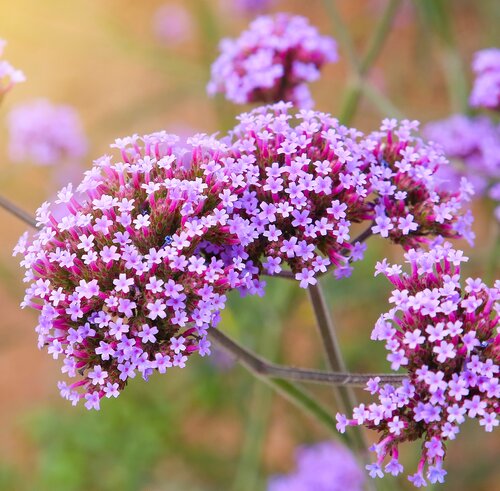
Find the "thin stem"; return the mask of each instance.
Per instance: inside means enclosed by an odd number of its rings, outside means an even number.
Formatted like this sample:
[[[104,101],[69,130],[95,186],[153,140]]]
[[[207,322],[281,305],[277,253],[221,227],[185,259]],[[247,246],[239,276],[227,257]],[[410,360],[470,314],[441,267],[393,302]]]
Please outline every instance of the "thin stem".
[[[366,74],[374,63],[382,49],[386,39],[391,29],[393,21],[402,0],[390,0],[375,30],[371,39],[368,44],[368,48],[360,63],[360,68],[359,72],[362,76]]]
[[[210,329],[209,334],[211,339],[217,343],[222,348],[230,353],[253,375],[287,399],[293,404],[304,411],[315,419],[323,424],[335,437],[339,437],[335,421],[330,412],[322,406],[309,394],[304,390],[293,384],[290,381],[279,378],[279,374],[274,372],[273,368],[281,368],[268,364],[245,348],[237,344],[230,338],[217,329]]]
[[[415,3],[419,8],[426,26],[429,25],[437,35],[441,44],[441,62],[444,68],[450,101],[453,111],[467,113],[468,109],[468,89],[462,59],[457,48],[456,38],[453,27],[450,14],[450,8],[447,1],[442,0],[421,0]]]
[[[324,0],[324,5],[329,17],[336,36],[342,46],[351,65],[355,69],[356,73],[360,68],[361,65],[355,50],[354,44],[337,8],[335,0]]]
[[[448,89],[449,96],[452,110],[458,112],[467,113],[468,109],[468,91],[466,79],[464,72],[462,59],[454,44],[452,45],[444,46],[442,54],[442,63],[444,68]]]
[[[212,340],[238,360],[242,365],[258,377],[276,378],[320,384],[339,386],[364,387],[371,378],[379,377],[381,384],[390,383],[388,384],[399,385],[405,377],[401,375],[393,374],[359,374],[351,373],[318,371],[278,365],[266,360],[244,347],[237,343],[218,329],[209,329],[209,335]]]
[[[363,92],[364,84],[363,80],[378,56],[390,31],[393,21],[401,0],[390,0],[370,40],[365,54],[360,61],[352,54],[353,44],[351,38],[342,25],[341,31],[343,35],[339,39],[347,53],[352,68],[353,74],[350,82],[342,100],[339,116],[340,123],[349,124],[353,117],[357,109],[360,98]],[[333,1],[326,3],[330,16],[337,23],[342,24],[334,5]],[[337,30],[340,28],[336,25]]]
[[[252,377],[252,393],[250,403],[245,409],[245,434],[234,480],[230,491],[245,491],[259,488],[259,479],[262,474],[261,467],[262,450],[270,419],[274,392],[271,388]],[[281,321],[277,308],[269,311],[265,318],[262,331],[258,341],[259,350],[267,358],[273,359],[279,355],[280,350],[279,343],[285,322]],[[288,294],[286,303],[291,304],[292,295]],[[244,321],[242,320],[242,326],[244,329]],[[292,292],[291,287],[287,291]]]
[[[0,207],[4,209],[24,222],[36,230],[37,227],[35,219],[28,213],[23,210],[6,198],[0,195]]]
[[[372,225],[370,225],[362,232],[351,241],[351,245],[355,245],[357,242],[362,243],[367,240],[367,239],[373,235],[372,229]]]
[[[336,421],[332,416],[330,411],[326,409],[313,398],[308,392],[287,380],[280,378],[276,375],[270,376],[266,369],[267,364],[244,348],[240,346],[217,329],[210,329],[210,335],[211,339],[224,349],[231,353],[244,367],[256,377],[297,407],[317,421],[323,424],[332,434],[336,438],[342,438],[348,445],[350,442],[350,437],[344,438],[347,434],[339,434],[336,428]]]
[[[397,106],[386,96],[372,85],[365,82],[362,87],[363,93],[366,97],[379,111],[384,117],[391,117],[401,119],[405,118],[405,116]]]
[[[340,346],[325,300],[320,284],[318,283],[308,287],[309,294],[316,318],[317,324],[319,329],[330,368],[335,372],[346,372],[346,367],[340,350]],[[356,404],[356,399],[353,391],[350,386],[343,385],[334,387],[335,396],[337,401],[337,407],[344,413],[351,414]],[[359,451],[365,454],[368,446],[363,433],[359,427],[356,427],[354,434],[355,445]]]
[[[344,438],[346,434],[340,434],[336,428],[336,421],[332,416],[330,411],[326,409],[321,405],[306,391],[286,380],[277,378],[258,377],[265,383],[285,398],[290,402],[310,416],[315,420],[323,424],[332,434],[336,438],[344,439],[348,444],[350,441],[350,437]]]

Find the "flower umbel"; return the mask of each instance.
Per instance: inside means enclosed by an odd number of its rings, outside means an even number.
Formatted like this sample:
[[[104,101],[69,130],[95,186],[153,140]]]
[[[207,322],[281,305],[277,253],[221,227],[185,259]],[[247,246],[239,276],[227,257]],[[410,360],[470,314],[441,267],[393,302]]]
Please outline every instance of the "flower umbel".
[[[207,88],[209,95],[223,92],[228,100],[238,104],[253,102],[270,103],[281,101],[291,101],[296,106],[302,108],[310,108],[313,104],[307,84],[319,78],[321,68],[325,63],[337,61],[336,43],[332,38],[320,35],[314,27],[310,25],[307,18],[280,13],[273,16],[261,16],[252,22],[248,30],[243,32],[237,40],[225,39],[220,44],[221,54],[212,67],[212,76]]]
[[[413,134],[420,124],[416,121],[399,121],[386,119],[382,124],[380,131],[373,133],[366,138],[365,145],[369,153],[367,157],[370,163],[369,176],[370,190],[376,197],[374,204],[374,225],[371,231],[407,248],[417,247],[430,241],[430,237],[437,236],[448,238],[463,237],[472,242],[475,236],[471,230],[472,216],[469,211],[463,212],[464,204],[470,201],[473,191],[465,179],[461,181],[460,187],[452,192],[444,191],[436,174],[441,167],[447,167],[449,163],[441,150],[434,145],[425,142]]]
[[[246,237],[231,225],[221,199],[236,200],[242,186],[233,177],[234,170],[219,163],[225,146],[213,138],[201,135],[191,138],[185,147],[176,147],[177,137],[161,132],[141,137],[136,135],[117,141],[114,146],[121,151],[121,161],[115,162],[109,155],[98,159],[78,187],[78,193],[86,193],[87,200],[77,200],[70,185],[59,192],[58,202],[67,204],[67,214],[57,221],[46,202],[37,211],[37,222],[41,229],[29,246],[24,235],[14,252],[23,254],[22,265],[27,269],[25,280],[30,282],[23,305],[37,309],[40,313],[38,326],[39,346],[46,347],[54,359],[63,358],[62,372],[78,380],[71,384],[60,382],[61,394],[75,404],[83,398],[88,409],[98,409],[101,397],[115,397],[138,372],[146,379],[155,370],[163,374],[170,367],[184,367],[190,355],[196,352],[203,356],[210,353],[206,330],[217,323],[219,311],[224,307],[227,290],[242,287],[251,291],[255,281],[238,253]]]
[[[422,453],[417,472],[408,478],[418,487],[425,486],[427,477],[430,483],[443,482],[446,473],[442,468],[446,441],[454,439],[466,417],[477,419],[488,433],[498,425],[500,386],[499,382],[500,340],[499,332],[500,310],[500,280],[490,289],[478,278],[467,278],[464,283],[460,283],[460,264],[468,260],[460,250],[454,250],[448,242],[434,247],[428,252],[413,249],[404,255],[411,266],[411,273],[402,273],[400,266],[389,266],[386,262],[377,264],[377,273],[383,273],[395,287],[389,300],[394,306],[378,320],[372,334],[372,339],[384,341],[389,352],[387,358],[394,370],[404,367],[408,374],[401,387],[381,386],[376,379],[369,383],[367,389],[378,396],[378,403],[358,406],[350,420],[338,414],[338,429],[344,432],[346,425],[363,425],[380,432],[380,440],[373,448],[378,461],[371,466],[374,475],[382,477],[384,471],[397,476],[404,469],[398,462],[399,445],[406,441],[422,440]],[[390,461],[383,467],[385,458]]]
[[[336,274],[344,277],[350,273],[348,259],[359,260],[363,255],[361,244],[351,245],[351,224],[370,218],[370,208],[366,202],[367,190],[363,149],[357,142],[358,131],[339,124],[337,120],[326,113],[302,110],[294,116],[290,113],[291,103],[279,103],[272,106],[264,106],[239,116],[240,124],[231,132],[233,157],[238,166],[253,163],[253,172],[248,174],[245,190],[234,204],[234,214],[243,226],[250,227],[255,233],[255,240],[245,249],[253,262],[270,275],[279,273],[286,263],[302,287],[316,283],[315,275],[326,270],[332,264],[337,267]]]

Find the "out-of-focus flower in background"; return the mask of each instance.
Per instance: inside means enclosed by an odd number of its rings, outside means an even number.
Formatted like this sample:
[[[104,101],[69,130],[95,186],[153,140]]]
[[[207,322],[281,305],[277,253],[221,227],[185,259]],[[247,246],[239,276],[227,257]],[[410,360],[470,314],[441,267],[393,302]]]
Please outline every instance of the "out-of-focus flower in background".
[[[8,115],[7,122],[9,133],[9,157],[14,162],[23,162],[28,161],[38,165],[46,166],[55,165],[80,161],[87,151],[87,140],[84,134],[79,115],[74,108],[68,105],[58,105],[44,99],[37,99],[14,107]]]
[[[472,68],[476,75],[473,88],[470,97],[470,104],[474,107],[481,107],[489,109],[500,110],[500,49],[494,48],[490,48],[479,51],[475,53]]]
[[[473,117],[457,114],[446,119],[429,123],[424,127],[423,132],[426,137],[441,145],[453,165],[440,167],[437,174],[442,181],[441,187],[450,191],[458,189],[462,177],[466,177],[474,187],[476,197],[488,196],[495,201],[500,201],[500,126],[494,123],[487,117],[483,116]],[[500,205],[495,212],[500,219]]]
[[[221,3],[223,8],[231,8],[234,12],[245,15],[252,16],[265,13],[276,3],[276,0],[222,0]]]
[[[287,475],[275,476],[269,479],[267,491],[362,491],[364,482],[364,474],[350,450],[344,446],[337,443],[327,441],[309,446],[299,447],[296,452],[296,459],[297,469]]]
[[[333,62],[338,59],[336,43],[331,37],[320,35],[315,27],[311,26],[305,17],[280,13],[273,16],[262,16],[252,22],[248,30],[244,31],[237,39],[224,39],[220,44],[221,53],[212,66],[211,79],[207,87],[210,96],[220,92],[229,100],[238,104],[256,102],[271,103],[283,100],[292,102],[296,107],[309,108],[314,105],[307,84],[319,79],[321,67],[328,62]]]
[[[10,90],[14,85],[26,81],[24,73],[20,70],[13,67],[8,61],[0,59],[0,101],[4,94]],[[3,54],[3,51],[6,45],[7,44],[5,40],[0,39],[0,58]]]
[[[164,4],[157,9],[153,16],[152,22],[154,34],[159,41],[168,46],[177,45],[187,41],[191,38],[193,28],[191,15],[186,8],[179,4]]]

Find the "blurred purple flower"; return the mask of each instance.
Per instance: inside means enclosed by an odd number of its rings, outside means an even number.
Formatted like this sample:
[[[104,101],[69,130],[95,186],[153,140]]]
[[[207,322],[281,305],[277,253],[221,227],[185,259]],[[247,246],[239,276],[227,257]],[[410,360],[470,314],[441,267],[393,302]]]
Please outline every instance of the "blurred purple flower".
[[[39,99],[15,107],[9,114],[7,120],[9,132],[9,155],[11,160],[16,162],[31,161],[39,165],[55,165],[63,163],[79,161],[87,152],[87,143],[78,114],[71,106],[53,104],[47,100]]]
[[[21,70],[14,68],[8,61],[0,59],[0,99],[7,92],[16,84],[26,81],[24,74]],[[2,56],[4,48],[7,44],[5,40],[0,39],[0,57]]]
[[[498,192],[500,175],[500,126],[494,124],[488,117],[469,117],[457,114],[443,120],[433,122],[426,125],[423,131],[426,137],[441,145],[445,153],[453,165],[441,167],[437,174],[442,181],[441,185],[442,189],[452,190],[458,187],[462,177],[466,177],[474,187],[476,196],[482,196],[487,195],[495,201],[500,202],[500,193]],[[500,215],[500,205],[496,210],[496,215]]]
[[[238,104],[253,102],[271,103],[281,101],[289,101],[299,108],[309,108],[314,105],[307,84],[319,79],[321,67],[328,62],[333,62],[338,59],[335,41],[329,37],[320,35],[315,27],[311,26],[307,18],[280,13],[273,16],[262,16],[252,22],[248,30],[244,31],[237,40],[223,39],[220,45],[221,54],[212,66],[212,76],[207,88],[209,95],[223,92],[228,100]]]
[[[267,11],[277,1],[273,0],[226,0],[226,3],[230,3],[233,8],[237,11],[247,15],[254,15],[263,13]]]
[[[272,477],[269,481],[267,491],[362,491],[364,482],[364,474],[350,450],[340,444],[331,442],[323,442],[307,447],[300,447],[296,452],[296,458],[297,470],[287,475]]]
[[[191,16],[186,8],[179,4],[166,4],[159,7],[154,14],[153,19],[153,30],[158,40],[167,45],[173,45],[180,44],[190,39],[192,32],[192,21]]]
[[[472,68],[476,75],[473,88],[471,93],[469,103],[474,107],[482,107],[496,110],[500,110],[500,49],[494,48],[490,48],[479,51],[475,53]]]

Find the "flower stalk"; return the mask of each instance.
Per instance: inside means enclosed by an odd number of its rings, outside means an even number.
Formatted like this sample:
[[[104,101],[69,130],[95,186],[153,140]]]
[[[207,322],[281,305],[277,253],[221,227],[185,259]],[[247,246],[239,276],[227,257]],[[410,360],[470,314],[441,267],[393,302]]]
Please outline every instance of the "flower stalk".
[[[312,370],[278,365],[266,360],[244,347],[237,343],[221,331],[217,329],[211,329],[209,332],[209,338],[222,348],[231,354],[242,365],[258,377],[277,378],[310,383],[331,385],[335,386],[364,387],[371,378],[380,378],[380,383],[389,383],[397,385],[403,380],[403,376],[392,374],[361,374]]]
[[[319,330],[330,369],[335,372],[346,372],[345,362],[341,353],[340,346],[336,333],[325,299],[321,285],[317,283],[308,287],[309,296],[311,301]],[[357,404],[355,396],[351,386],[346,384],[334,386],[334,392],[338,408],[348,408],[350,412]],[[365,454],[369,446],[361,430],[354,433],[354,444],[358,451]]]
[[[339,13],[333,0],[325,0],[325,7],[329,15],[338,38],[346,53],[353,73],[350,83],[344,96],[341,106],[339,120],[344,124],[349,124],[353,117],[357,109],[358,103],[366,85],[363,80],[380,53],[391,28],[395,16],[399,7],[401,0],[390,0],[369,42],[365,55],[360,60],[356,54],[353,41],[344,25]]]

